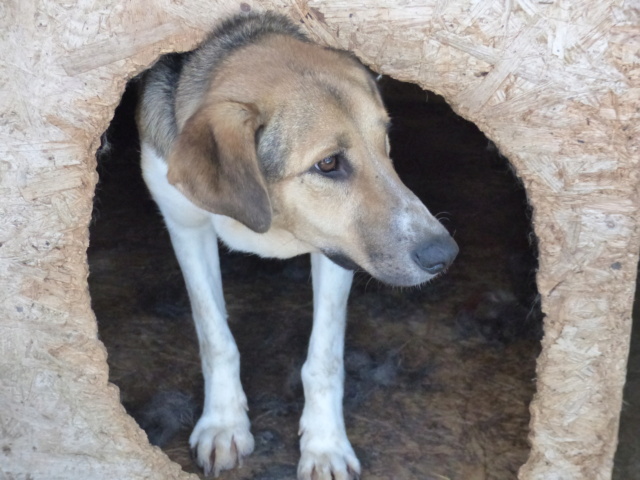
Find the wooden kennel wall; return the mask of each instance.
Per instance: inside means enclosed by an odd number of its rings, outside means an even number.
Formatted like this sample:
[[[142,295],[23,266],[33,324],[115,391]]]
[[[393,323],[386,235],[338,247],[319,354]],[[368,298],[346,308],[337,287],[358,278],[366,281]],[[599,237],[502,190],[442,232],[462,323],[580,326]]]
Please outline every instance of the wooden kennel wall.
[[[535,209],[534,222],[540,245],[538,283],[547,316],[542,350],[537,369],[537,394],[531,406],[531,455],[519,474],[521,479],[610,479],[624,381],[639,244],[640,74],[640,14],[637,1],[539,0],[259,0],[242,2],[218,0],[160,0],[135,2],[39,0],[32,2],[5,2],[0,8],[0,86],[0,301],[0,478],[188,478],[162,452],[151,447],[119,402],[117,389],[109,383],[105,348],[99,340],[87,288],[86,248],[96,175],[94,153],[128,79],[150,65],[160,53],[192,48],[218,18],[241,11],[276,9],[300,20],[314,40],[350,50],[376,70],[442,94],[458,113],[476,123],[512,161]]]

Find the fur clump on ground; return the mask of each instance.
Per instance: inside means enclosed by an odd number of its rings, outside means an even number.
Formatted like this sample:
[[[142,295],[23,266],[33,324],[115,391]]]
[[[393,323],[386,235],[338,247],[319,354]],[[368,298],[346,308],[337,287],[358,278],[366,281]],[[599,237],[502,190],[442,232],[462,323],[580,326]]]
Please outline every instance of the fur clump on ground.
[[[480,336],[491,343],[504,345],[520,339],[540,340],[542,336],[542,314],[537,300],[529,306],[521,304],[513,293],[503,290],[495,290],[486,292],[458,314],[456,320],[457,325],[463,337]]]
[[[178,391],[163,391],[154,395],[148,403],[136,411],[130,412],[139,425],[147,434],[150,444],[162,447],[168,444],[182,429],[191,429],[195,423],[197,408],[193,398],[188,394]]]

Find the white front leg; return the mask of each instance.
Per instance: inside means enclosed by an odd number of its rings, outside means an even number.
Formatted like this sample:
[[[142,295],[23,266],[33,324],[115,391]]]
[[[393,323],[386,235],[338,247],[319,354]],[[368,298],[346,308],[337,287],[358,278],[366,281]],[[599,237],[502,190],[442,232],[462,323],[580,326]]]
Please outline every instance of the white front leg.
[[[360,472],[360,465],[346,435],[342,408],[344,375],[344,338],[346,322],[346,307],[354,273],[337,265],[321,253],[311,253],[314,302],[314,318],[307,359],[301,373],[305,397],[305,404],[300,423],[301,445],[301,457],[298,469],[298,479],[303,480],[345,480],[356,478]]]
[[[240,382],[240,365],[239,352],[227,323],[227,317],[223,297],[216,234],[211,224],[196,228],[174,228],[168,223],[175,252],[183,272],[191,303],[193,317],[197,331],[204,379],[205,398],[203,412],[190,437],[190,444],[196,455],[197,463],[203,468],[206,476],[212,471],[216,477],[221,470],[230,469],[241,463],[242,458],[253,451],[254,443],[247,414],[247,400]]]
[[[190,444],[196,455],[197,462],[204,470],[206,475],[212,472],[217,476],[221,470],[232,468],[253,450],[254,443],[247,414],[247,401],[240,382],[240,363],[238,350],[227,322],[219,261],[217,236],[212,220],[212,215],[195,206],[167,181],[167,163],[144,141],[141,146],[142,167],[144,179],[161,211],[170,234],[173,247],[184,277],[190,300],[193,318],[197,331],[205,388],[205,398],[203,412],[190,437]]]

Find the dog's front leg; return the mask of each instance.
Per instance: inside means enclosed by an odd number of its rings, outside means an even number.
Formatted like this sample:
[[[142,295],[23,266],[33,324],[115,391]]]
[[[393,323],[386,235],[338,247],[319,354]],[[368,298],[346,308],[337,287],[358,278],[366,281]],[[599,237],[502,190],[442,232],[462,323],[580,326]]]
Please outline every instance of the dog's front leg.
[[[205,399],[203,412],[190,437],[190,444],[196,455],[198,464],[203,468],[206,475],[212,472],[217,476],[220,471],[232,468],[241,462],[242,458],[252,452],[254,443],[247,414],[247,401],[240,382],[240,368],[239,353],[228,325],[222,289],[217,240],[213,225],[208,221],[198,226],[187,227],[175,224],[165,215],[176,255],[182,269],[191,303],[193,317],[198,336],[205,387]]]
[[[360,472],[360,465],[346,435],[342,409],[344,374],[343,356],[347,301],[354,273],[342,268],[320,253],[312,253],[311,258],[314,301],[314,318],[307,359],[302,368],[302,379],[305,397],[305,405],[300,423],[301,445],[301,457],[298,469],[298,479],[303,480],[346,480],[356,478]]]

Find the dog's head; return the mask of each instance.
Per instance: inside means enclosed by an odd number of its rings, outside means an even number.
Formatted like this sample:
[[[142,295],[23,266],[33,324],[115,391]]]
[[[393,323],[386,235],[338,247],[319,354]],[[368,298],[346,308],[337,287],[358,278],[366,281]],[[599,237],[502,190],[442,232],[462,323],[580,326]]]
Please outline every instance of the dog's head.
[[[347,268],[361,267],[376,278],[393,285],[414,285],[427,281],[445,270],[457,255],[458,247],[447,232],[416,196],[403,185],[393,168],[389,155],[388,127],[389,121],[376,85],[369,72],[353,56],[281,35],[273,35],[230,55],[217,70],[206,94],[181,125],[180,133],[169,155],[169,180],[197,205],[209,211],[231,217],[256,232],[263,233],[272,228],[284,229]]]

